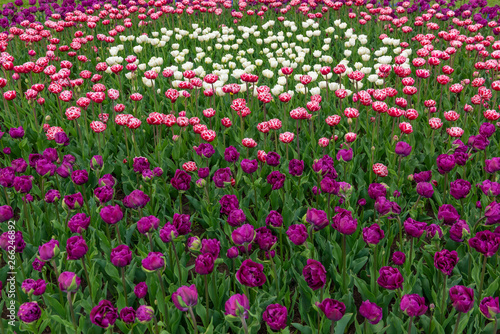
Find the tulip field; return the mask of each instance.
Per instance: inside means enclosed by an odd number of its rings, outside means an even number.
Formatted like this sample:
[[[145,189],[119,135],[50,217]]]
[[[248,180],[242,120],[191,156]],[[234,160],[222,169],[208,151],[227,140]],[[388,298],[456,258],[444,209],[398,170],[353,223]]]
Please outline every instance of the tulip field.
[[[0,20],[0,334],[13,333],[251,334],[430,333],[500,334],[500,99],[500,6],[488,7],[485,0],[456,1],[296,0],[287,1],[125,0],[17,0],[1,5]]]

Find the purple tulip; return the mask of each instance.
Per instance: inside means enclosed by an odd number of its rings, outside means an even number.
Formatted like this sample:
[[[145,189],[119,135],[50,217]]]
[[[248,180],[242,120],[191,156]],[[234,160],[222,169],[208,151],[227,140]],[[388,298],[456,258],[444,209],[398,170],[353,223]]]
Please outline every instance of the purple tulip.
[[[324,299],[321,303],[317,302],[316,305],[325,315],[329,320],[334,321],[340,321],[344,315],[346,310],[345,304],[336,300],[328,298]]]
[[[76,170],[72,172],[71,177],[72,181],[77,185],[82,185],[88,182],[88,172],[85,170]]]
[[[149,252],[147,257],[142,260],[141,262],[143,270],[147,272],[153,272],[162,269],[162,271],[165,267],[165,259],[164,255],[160,252]]]
[[[382,197],[386,197],[387,191],[387,189],[385,185],[377,183],[373,183],[369,185],[368,190],[368,194],[370,197],[371,198],[376,200],[377,198]]]
[[[256,160],[243,159],[240,164],[240,166],[244,173],[251,174],[258,170],[258,161]]]
[[[487,179],[480,184],[475,185],[480,188],[483,193],[487,196],[495,197],[500,195],[500,183],[496,182],[493,182]]]
[[[191,223],[190,219],[191,219],[190,215],[186,214],[180,214],[174,213],[174,215],[171,222],[176,228],[179,235],[186,235],[190,233],[191,231]]]
[[[183,170],[177,169],[174,176],[171,180],[171,184],[176,190],[181,191],[185,191],[190,189],[191,177],[190,175]]]
[[[108,224],[115,224],[120,221],[123,217],[123,213],[121,208],[118,204],[116,205],[110,205],[105,207],[101,209],[100,213],[100,217]]]
[[[184,312],[188,311],[190,307],[196,306],[198,302],[198,295],[196,287],[193,283],[191,286],[182,286],[177,289],[172,295],[172,300],[174,304],[180,311]]]
[[[44,159],[41,159],[37,161],[35,170],[39,175],[44,177],[49,175],[53,176],[56,171],[56,167],[53,163],[48,160]]]
[[[276,190],[280,189],[284,186],[285,178],[286,180],[286,175],[278,171],[272,171],[267,177],[267,183],[271,185],[272,185],[272,190]]]
[[[455,181],[450,183],[450,194],[457,200],[465,198],[469,193],[471,189],[471,185],[468,181],[461,179],[459,179]]]
[[[332,219],[332,227],[336,230],[345,235],[352,235],[356,231],[358,222],[352,216],[352,212],[336,206],[335,210],[337,213]]]
[[[427,225],[425,222],[418,222],[411,218],[408,218],[404,223],[404,228],[406,233],[410,236],[414,238],[418,238],[425,232]]]
[[[436,161],[437,163],[438,168],[438,172],[441,174],[445,174],[451,171],[455,166],[455,159],[453,155],[443,154],[442,154],[438,156]]]
[[[240,284],[244,285],[248,287],[259,287],[263,285],[266,281],[266,277],[263,271],[263,265],[255,262],[250,259],[246,259],[242,264],[236,273],[236,278]]]
[[[54,171],[62,178],[66,178],[70,177],[73,171],[73,168],[71,164],[67,163],[63,163]]]
[[[494,225],[500,223],[500,204],[495,201],[494,201],[488,205],[485,210],[484,216],[486,217],[486,225]]]
[[[14,179],[13,186],[14,188],[17,192],[25,194],[30,192],[32,188],[32,183],[31,176],[23,175],[22,176],[16,177]]]
[[[454,308],[459,312],[463,313],[467,313],[473,308],[474,304],[474,291],[472,288],[468,288],[460,285],[457,285],[450,288],[449,293],[450,298]]]
[[[295,244],[296,245],[301,245],[307,240],[308,236],[308,234],[306,226],[302,224],[294,224],[289,227],[286,233],[291,242]]]
[[[113,188],[108,186],[103,186],[105,187],[97,187],[94,191],[94,197],[98,200],[101,205],[106,203],[112,200],[114,195],[114,190]]]
[[[292,176],[302,176],[304,168],[304,162],[303,160],[293,159],[289,161],[289,174]]]
[[[150,306],[145,305],[141,305],[137,308],[136,313],[136,317],[140,324],[145,324],[149,322],[153,319],[154,315],[154,309]]]
[[[383,217],[388,215],[388,218],[391,219],[392,215],[395,214],[399,214],[401,213],[401,209],[397,203],[396,202],[392,202],[388,200],[384,197],[378,197],[375,202],[374,208],[376,209],[379,214],[379,215]]]
[[[394,264],[400,266],[404,264],[406,259],[406,255],[403,252],[397,251],[395,252],[394,252],[392,256],[392,260]]]
[[[281,156],[278,153],[274,152],[268,152],[266,156],[266,164],[272,167],[275,167],[279,165],[280,163]]]
[[[376,282],[383,288],[390,290],[395,290],[401,288],[404,280],[399,270],[399,269],[393,267],[387,266],[383,266],[379,271],[379,277]]]
[[[24,293],[31,295],[39,296],[44,294],[46,290],[46,284],[45,280],[41,279],[36,280],[32,279],[27,279],[22,283],[21,287]]]
[[[429,182],[432,178],[432,171],[424,171],[422,172],[413,174],[413,179],[416,183],[425,182]]]
[[[240,154],[235,147],[231,146],[230,146],[226,148],[224,154],[224,159],[228,162],[233,163],[239,160]]]
[[[271,226],[275,228],[279,228],[283,226],[283,218],[281,214],[277,211],[273,210],[271,210],[269,214],[267,216],[265,220],[266,225]]]
[[[427,182],[421,182],[417,184],[416,189],[418,195],[426,198],[430,198],[433,196],[434,190],[432,184]]]
[[[111,262],[114,266],[119,267],[124,267],[130,264],[130,263],[132,259],[132,252],[128,246],[126,245],[119,245],[111,250],[110,257]]]
[[[248,318],[248,312],[250,308],[249,300],[245,295],[239,294],[234,294],[226,301],[225,306],[225,315],[229,315],[235,317],[242,317],[246,319]]]
[[[443,237],[443,233],[442,229],[439,225],[435,224],[431,224],[426,227],[426,235],[429,239],[433,239],[437,240],[442,238]]]
[[[195,272],[201,275],[207,275],[213,272],[214,268],[214,262],[215,260],[213,256],[209,253],[204,253],[206,254],[200,254],[195,260]]]
[[[379,323],[382,318],[383,314],[383,311],[381,307],[380,307],[375,303],[373,303],[367,300],[368,301],[363,301],[360,306],[359,311],[362,316],[367,319],[370,324],[375,325]]]
[[[236,229],[233,231],[231,236],[234,243],[234,244],[239,245],[243,245],[251,243],[255,238],[256,234],[255,230],[253,226],[249,224],[245,224],[240,227]]]
[[[59,243],[56,239],[51,239],[50,241],[40,246],[39,247],[39,259],[46,262],[51,260],[56,257],[59,253],[60,252]]]
[[[481,300],[479,307],[481,312],[486,318],[491,319],[495,319],[496,315],[500,313],[499,297],[486,297]]]
[[[449,231],[451,239],[456,242],[463,242],[465,239],[470,233],[470,228],[468,224],[463,220],[458,220],[457,222],[452,225]]]
[[[20,126],[17,128],[14,127],[9,129],[9,135],[14,139],[18,139],[24,137],[25,132],[22,126]]]
[[[217,239],[203,239],[201,243],[201,248],[200,253],[204,254],[208,253],[212,255],[214,259],[218,259],[220,252],[220,241]]]
[[[226,255],[229,259],[233,259],[237,257],[238,257],[239,253],[238,249],[235,245],[227,250]]]
[[[21,231],[16,231],[14,234],[14,239],[12,239],[12,234],[8,232],[4,232],[0,237],[0,248],[1,248],[6,251],[11,251],[13,245],[14,247],[15,245],[15,253],[22,253],[26,245]]]
[[[327,226],[329,222],[328,219],[327,215],[325,211],[313,208],[308,208],[305,219],[308,223],[312,225],[314,230],[317,231],[321,230]]]
[[[412,148],[408,143],[407,143],[403,141],[399,141],[401,142],[396,143],[395,149],[395,153],[400,156],[402,157],[406,157],[411,154]]]
[[[384,231],[381,229],[379,224],[375,223],[371,225],[371,226],[363,228],[362,234],[364,242],[370,245],[377,245],[385,236]]]
[[[459,260],[458,255],[456,251],[450,251],[446,249],[442,249],[444,250],[435,253],[434,258],[434,266],[441,271],[444,275],[451,276],[452,272]]]
[[[73,292],[79,289],[81,282],[81,280],[75,273],[66,271],[60,274],[58,280],[58,285],[61,291],[67,293]]]
[[[146,283],[144,282],[139,282],[134,288],[134,293],[138,299],[142,299],[146,296],[148,291],[148,287]]]
[[[204,179],[208,177],[210,173],[210,168],[206,167],[203,167],[198,170],[198,177],[202,179]]]
[[[0,206],[0,223],[10,220],[14,215],[12,207],[7,205],[2,205],[4,206]]]
[[[307,259],[307,265],[303,269],[303,275],[306,282],[309,287],[313,290],[317,290],[325,286],[326,278],[326,271],[324,266],[318,261],[311,259]]]
[[[214,153],[215,155],[215,150],[211,144],[207,143],[202,143],[197,147],[195,147],[195,150],[198,156],[203,156],[201,157],[210,158]]]
[[[67,255],[67,260],[77,260],[83,258],[83,256],[87,253],[88,249],[88,247],[83,237],[79,236],[73,236],[69,238],[68,238],[66,247]]]
[[[227,220],[227,222],[230,226],[235,227],[241,226],[246,220],[246,216],[243,211],[242,209],[233,209],[229,214]]]
[[[256,230],[256,235],[255,242],[258,244],[259,248],[265,251],[270,251],[276,243],[277,241],[277,237],[272,234],[270,230],[266,227],[261,227]]]
[[[263,319],[270,328],[274,331],[279,331],[286,328],[287,324],[287,309],[285,306],[278,304],[269,304],[263,314]]]
[[[500,157],[494,157],[494,158],[487,160],[485,160],[485,165],[484,169],[487,173],[492,174],[496,172],[500,171]]]
[[[220,213],[224,215],[228,215],[232,210],[240,208],[239,207],[239,202],[236,196],[237,195],[224,195],[219,201],[219,202],[221,206]]]
[[[64,196],[63,203],[63,208],[65,208],[69,210],[75,210],[81,208],[83,205],[83,197],[82,195],[79,191],[78,193],[71,195]]]
[[[11,167],[15,169],[13,170],[17,173],[24,173],[26,170],[28,166],[28,165],[24,159],[23,158],[19,158],[14,160],[11,162]]]
[[[112,175],[110,174],[106,174],[101,178],[100,178],[98,182],[99,186],[107,186],[114,187],[116,181]]]
[[[166,223],[159,232],[160,239],[165,243],[169,243],[171,242],[179,236],[177,230],[174,225],[167,223]]]
[[[102,170],[104,164],[103,157],[99,155],[95,155],[91,158],[90,162],[90,166],[91,170],[95,171],[99,171]]]
[[[213,180],[216,187],[219,188],[225,188],[226,185],[231,183],[232,178],[232,174],[231,170],[228,166],[227,168],[221,168],[216,171],[213,176]]]
[[[469,245],[477,251],[487,257],[491,257],[496,253],[499,248],[500,244],[500,236],[488,230],[484,230],[486,231],[481,231],[476,233],[476,234],[473,238],[469,239]]]
[[[133,307],[125,307],[121,309],[119,314],[120,318],[124,323],[131,324],[135,322],[136,318],[136,313]]]
[[[19,311],[18,309],[17,315],[22,322],[28,324],[34,323],[40,319],[42,311],[37,302],[26,302],[19,306]]]
[[[142,217],[137,223],[137,228],[140,233],[144,235],[148,233],[152,233],[154,231],[158,229],[160,220],[154,216],[150,215],[151,216]]]
[[[341,149],[337,152],[336,159],[339,161],[349,162],[350,161],[353,159],[353,149],[351,148],[347,148],[349,149]]]
[[[453,205],[449,204],[445,204],[441,206],[440,205],[438,212],[438,219],[442,221],[444,225],[453,225],[460,217],[456,209]]]
[[[143,157],[134,157],[133,160],[133,169],[135,173],[140,173],[141,175],[143,171],[146,170],[150,169],[150,164],[147,158]]]
[[[150,200],[149,196],[144,193],[143,191],[139,190],[134,190],[122,200],[125,207],[133,209],[144,208]]]
[[[14,182],[15,178],[15,172],[14,168],[10,167],[5,167],[7,168],[0,168],[0,186],[2,186],[6,188],[10,188],[13,187]]]
[[[77,213],[69,219],[68,223],[68,227],[72,233],[78,233],[80,234],[88,228],[90,224],[90,217],[87,217],[85,213]]]
[[[470,136],[468,140],[468,146],[474,148],[475,150],[482,151],[486,149],[489,146],[490,142],[487,138],[487,137],[481,134],[474,136]]]
[[[482,123],[479,129],[479,133],[482,135],[483,135],[488,138],[492,136],[495,132],[496,128],[495,129],[495,125],[485,122],[483,123]]]
[[[416,317],[425,314],[428,308],[425,304],[425,298],[417,294],[410,294],[408,295],[404,295],[401,300],[400,305],[400,309],[406,314],[410,317]]]
[[[92,308],[90,315],[90,319],[92,323],[102,328],[107,328],[114,325],[118,317],[117,309],[113,305],[110,301],[106,300],[101,300],[98,305]]]
[[[326,177],[322,179],[320,184],[322,193],[333,194],[335,195],[339,193],[340,187],[339,183],[335,181],[335,180],[328,177]]]

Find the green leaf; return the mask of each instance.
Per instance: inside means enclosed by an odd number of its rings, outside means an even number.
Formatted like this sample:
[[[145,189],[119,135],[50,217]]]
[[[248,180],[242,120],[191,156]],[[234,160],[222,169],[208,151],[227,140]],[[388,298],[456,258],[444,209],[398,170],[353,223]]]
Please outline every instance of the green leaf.
[[[346,313],[342,318],[341,320],[336,323],[335,328],[335,334],[343,334],[353,315],[353,313]]]
[[[312,329],[309,327],[304,326],[298,323],[292,323],[292,327],[293,326],[301,332],[299,333],[306,334],[313,334]]]

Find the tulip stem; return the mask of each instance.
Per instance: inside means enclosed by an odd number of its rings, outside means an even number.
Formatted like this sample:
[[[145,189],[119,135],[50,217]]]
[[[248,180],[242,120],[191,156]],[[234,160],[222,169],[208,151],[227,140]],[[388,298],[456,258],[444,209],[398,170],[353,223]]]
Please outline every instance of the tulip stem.
[[[188,307],[188,308],[190,316],[192,320],[193,326],[195,333],[196,334],[198,334],[198,331],[196,319],[191,306]]]
[[[440,312],[441,310],[441,321],[442,323],[445,315],[445,313],[446,313],[444,308],[446,299],[447,281],[447,277],[444,273],[443,275],[443,281],[444,279],[443,286],[443,293],[442,298]]]
[[[206,311],[205,318],[206,322],[205,326],[208,326],[209,322],[209,301],[208,284],[207,275],[204,275],[205,293],[206,307]]]
[[[71,292],[68,292],[67,294],[67,298],[70,310],[72,320],[75,332],[76,333],[78,333],[78,328],[77,324],[73,307],[72,299],[71,294]]]
[[[245,320],[244,316],[242,314],[241,318],[242,324],[244,331],[245,334],[248,334],[248,327]]]
[[[344,293],[347,293],[346,273],[346,238],[345,234],[342,234],[342,269],[343,267],[342,277]]]
[[[330,334],[334,334],[335,332],[335,326],[336,322],[334,321],[332,321],[331,324],[330,330]]]
[[[270,253],[269,255],[270,259],[275,278],[276,282],[277,294],[278,297],[280,290],[279,285],[279,281],[275,264],[271,255]]]
[[[411,334],[411,331],[413,323],[413,317],[410,317],[410,320],[408,330],[408,334]]]
[[[460,320],[462,313],[460,312],[459,311],[455,327],[453,334],[457,334]]]
[[[124,295],[125,301],[125,306],[128,307],[127,294],[126,284],[125,277],[125,267],[122,267],[121,270],[121,275]],[[89,286],[90,288],[90,283]]]
[[[118,224],[115,224],[115,227],[118,240],[119,244],[123,244],[122,243],[121,237],[119,229]]]
[[[88,288],[89,288],[89,292],[91,301],[91,305],[94,306],[93,300],[92,296],[93,296],[91,287],[91,283],[89,277],[88,271],[85,262],[84,257],[81,258],[82,266],[83,268],[86,276]]]
[[[480,301],[481,300],[483,285],[485,273],[487,261],[487,257],[484,255],[483,254],[484,260],[483,258],[483,263],[480,282],[478,293],[478,299],[476,300]]]
[[[217,289],[216,288],[216,271],[214,270],[212,274],[212,287],[214,291],[215,297],[213,301],[214,305],[214,309],[215,308],[219,305]]]
[[[180,214],[183,214],[182,201],[182,194],[179,190],[178,194],[179,200],[179,206]]]
[[[166,294],[162,276],[160,272],[161,271],[157,271],[158,279],[159,279],[162,292],[163,303],[164,307],[165,326],[165,328],[169,328],[168,327],[169,318],[167,305],[165,300],[166,298]]]
[[[176,248],[172,240],[171,245],[171,247],[175,256],[176,261],[177,265],[179,278],[179,282],[182,283],[182,275],[181,271],[179,258],[177,253]]]

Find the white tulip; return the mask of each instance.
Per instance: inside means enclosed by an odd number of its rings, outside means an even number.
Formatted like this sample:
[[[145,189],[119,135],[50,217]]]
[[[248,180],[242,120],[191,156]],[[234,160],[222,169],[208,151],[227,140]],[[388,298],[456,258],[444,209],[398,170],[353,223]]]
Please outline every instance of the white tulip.
[[[347,57],[351,56],[352,52],[351,50],[345,50],[344,53],[345,57]]]
[[[143,49],[142,46],[138,45],[134,47],[133,48],[134,53],[140,53],[142,50]]]

